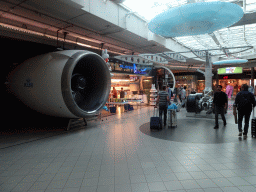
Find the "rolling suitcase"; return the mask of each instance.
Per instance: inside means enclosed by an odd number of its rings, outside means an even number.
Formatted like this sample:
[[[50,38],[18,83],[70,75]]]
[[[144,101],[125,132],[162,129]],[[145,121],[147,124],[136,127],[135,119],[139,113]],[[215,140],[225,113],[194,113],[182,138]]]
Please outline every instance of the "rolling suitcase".
[[[254,115],[254,107],[253,110],[253,115],[251,125],[251,133],[252,137],[256,137],[256,117]]]
[[[154,107],[154,112],[153,117],[150,118],[150,130],[154,129],[158,129],[158,130],[162,129],[162,122],[160,117],[156,117],[157,115],[156,116],[155,112],[156,111]]]
[[[110,109],[110,113],[116,113],[116,107],[109,107]]]

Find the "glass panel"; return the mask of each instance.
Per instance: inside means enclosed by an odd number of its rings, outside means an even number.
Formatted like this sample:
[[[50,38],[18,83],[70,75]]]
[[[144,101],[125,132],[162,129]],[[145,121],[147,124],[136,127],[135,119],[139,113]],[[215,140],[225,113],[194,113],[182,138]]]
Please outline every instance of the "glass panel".
[[[246,4],[256,3],[255,0],[246,0]]]
[[[256,24],[250,24],[243,26],[238,26],[221,29],[214,32],[215,35],[222,48],[223,47],[231,47],[246,46],[250,45],[256,47]],[[183,5],[190,1],[186,0],[144,0],[146,1],[140,0],[126,0],[123,4],[131,8],[132,10],[137,12],[149,20],[158,14],[167,9],[171,7],[175,7]],[[204,34],[205,35],[189,36],[172,38],[177,41],[184,46],[194,50],[216,49],[220,47],[210,35]],[[256,12],[256,0],[246,0],[246,11],[251,12]],[[197,2],[211,2],[217,0],[194,0]],[[214,50],[211,54],[224,54],[222,51]],[[253,51],[249,50],[240,54],[249,54]],[[235,52],[241,49],[231,49],[230,52]],[[226,2],[234,2],[234,0],[220,0]],[[224,55],[222,55],[222,57],[227,57]],[[143,9],[140,8],[143,7]]]
[[[246,7],[246,12],[255,12],[256,10],[256,4],[247,4]]]

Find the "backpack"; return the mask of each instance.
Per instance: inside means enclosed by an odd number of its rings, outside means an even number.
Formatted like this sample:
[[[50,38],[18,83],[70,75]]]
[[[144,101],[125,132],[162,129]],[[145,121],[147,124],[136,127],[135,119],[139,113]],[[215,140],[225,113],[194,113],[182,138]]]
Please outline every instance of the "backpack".
[[[247,94],[243,94],[241,95],[242,101],[240,101],[240,104],[239,102],[238,107],[243,109],[247,109],[252,107],[250,92]]]

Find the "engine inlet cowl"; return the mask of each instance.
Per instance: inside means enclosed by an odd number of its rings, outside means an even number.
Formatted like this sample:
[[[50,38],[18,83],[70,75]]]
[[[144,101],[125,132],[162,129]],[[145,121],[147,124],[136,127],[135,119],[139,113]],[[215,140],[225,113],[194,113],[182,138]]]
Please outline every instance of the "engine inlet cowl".
[[[92,52],[81,50],[67,50],[63,51],[49,53],[32,58],[19,65],[9,76],[9,82],[10,90],[24,103],[31,108],[41,113],[53,116],[72,118],[79,118],[94,115],[104,107],[109,95],[111,84],[110,73],[104,60],[98,55]]]

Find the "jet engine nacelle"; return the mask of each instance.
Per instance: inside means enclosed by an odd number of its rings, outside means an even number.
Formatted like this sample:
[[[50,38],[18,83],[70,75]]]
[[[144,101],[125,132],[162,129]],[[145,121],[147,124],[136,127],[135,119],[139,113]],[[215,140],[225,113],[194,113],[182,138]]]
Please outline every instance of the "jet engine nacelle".
[[[102,109],[108,98],[110,90],[111,84],[110,72],[104,60],[98,55],[92,52],[81,50],[66,50],[64,51],[53,52],[35,57],[26,61],[15,69],[9,76],[9,80],[10,90],[24,103],[31,108],[44,114],[58,117],[73,118],[77,118],[95,115],[98,111]]]

